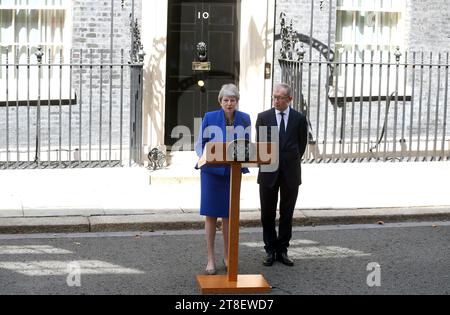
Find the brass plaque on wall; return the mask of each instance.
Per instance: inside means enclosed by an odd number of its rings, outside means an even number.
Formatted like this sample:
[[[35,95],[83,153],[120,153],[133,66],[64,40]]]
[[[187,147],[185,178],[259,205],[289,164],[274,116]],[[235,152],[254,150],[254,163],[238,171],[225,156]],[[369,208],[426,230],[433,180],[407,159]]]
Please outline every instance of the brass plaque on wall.
[[[193,62],[192,65],[192,70],[195,71],[211,71],[211,62]]]

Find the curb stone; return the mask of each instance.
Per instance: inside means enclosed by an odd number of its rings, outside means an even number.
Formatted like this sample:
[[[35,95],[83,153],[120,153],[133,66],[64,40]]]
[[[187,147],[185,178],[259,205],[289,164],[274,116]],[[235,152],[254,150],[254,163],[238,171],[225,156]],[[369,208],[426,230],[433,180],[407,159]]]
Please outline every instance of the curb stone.
[[[139,215],[95,216],[86,217],[78,216],[74,217],[4,218],[0,219],[0,234],[32,234],[55,233],[88,233],[111,232],[149,232],[169,230],[204,230],[204,219],[196,213],[175,214],[171,212],[166,213]],[[335,225],[374,224],[409,222],[437,222],[450,221],[450,209],[438,208],[429,208],[425,209],[379,209],[337,210],[296,211],[294,216],[293,225],[297,227]],[[259,210],[247,211],[241,213],[241,228],[261,227]]]

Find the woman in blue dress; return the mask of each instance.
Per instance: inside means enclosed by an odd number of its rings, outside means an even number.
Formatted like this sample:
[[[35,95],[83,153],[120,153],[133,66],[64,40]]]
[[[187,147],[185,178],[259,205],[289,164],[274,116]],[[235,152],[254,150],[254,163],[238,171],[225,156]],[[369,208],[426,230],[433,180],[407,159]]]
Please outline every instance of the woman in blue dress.
[[[205,273],[209,275],[213,275],[217,273],[215,261],[215,239],[218,219],[222,218],[222,227],[224,242],[224,259],[223,261],[227,268],[228,256],[229,212],[230,200],[230,167],[207,167],[201,169],[201,207],[200,211],[201,215],[206,217],[206,222],[205,226],[208,257],[208,262]],[[240,96],[238,88],[232,84],[228,84],[223,86],[219,94],[219,102],[222,108],[218,111],[207,113],[204,118],[199,139],[196,145],[197,156],[202,157],[206,143],[211,142],[227,142],[244,139],[251,140],[251,120],[249,115],[237,110],[239,104]],[[249,173],[248,169],[244,169],[243,173]]]

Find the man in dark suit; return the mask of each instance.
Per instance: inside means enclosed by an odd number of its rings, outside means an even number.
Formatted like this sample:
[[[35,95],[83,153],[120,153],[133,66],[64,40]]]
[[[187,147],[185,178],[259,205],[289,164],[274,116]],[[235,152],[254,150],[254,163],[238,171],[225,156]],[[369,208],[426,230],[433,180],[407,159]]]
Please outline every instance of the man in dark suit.
[[[306,117],[289,106],[293,100],[291,87],[285,84],[279,84],[274,87],[273,100],[274,109],[259,114],[256,125],[258,142],[279,142],[279,168],[275,171],[264,171],[261,167],[258,179],[260,187],[260,193],[263,229],[265,248],[267,254],[262,263],[266,266],[272,266],[276,260],[288,266],[294,266],[294,262],[288,257],[288,249],[292,236],[292,221],[301,183],[301,161],[306,149],[308,137],[308,126]],[[279,232],[277,236],[276,228],[276,215],[279,194],[281,194]]]

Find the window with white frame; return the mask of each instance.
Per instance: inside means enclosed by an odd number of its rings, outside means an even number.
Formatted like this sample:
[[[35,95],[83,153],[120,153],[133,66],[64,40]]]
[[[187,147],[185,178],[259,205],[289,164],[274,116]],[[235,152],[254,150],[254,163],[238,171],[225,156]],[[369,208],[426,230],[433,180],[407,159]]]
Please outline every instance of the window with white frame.
[[[44,54],[43,62],[47,63],[50,57],[51,63],[59,63],[62,57],[67,60],[71,43],[71,0],[0,0],[0,63],[4,66],[0,67],[0,79],[4,86],[7,79],[9,80],[10,94],[15,97],[15,84],[10,83],[19,77],[21,81],[28,79],[26,67],[20,67],[19,72],[13,67],[6,68],[6,64],[27,64],[29,59],[31,64],[36,63],[35,53],[40,46]],[[55,72],[56,68],[51,71],[50,78],[47,71],[42,71],[41,76],[44,85],[52,84],[51,81],[59,79]],[[36,76],[31,73],[31,95],[35,94],[34,89]],[[5,101],[6,97],[4,91],[0,90],[1,101]],[[19,99],[24,100],[25,96],[21,95]],[[41,94],[48,90],[44,87]]]
[[[391,52],[391,63],[395,64],[394,52],[399,48],[403,52],[404,42],[404,18],[406,7],[406,0],[337,0],[337,16],[336,47],[337,61],[343,63],[362,62],[369,63],[388,62]],[[353,77],[353,65],[349,65],[346,77],[345,69],[342,65],[339,70],[339,90],[341,97],[347,80],[347,95],[353,95],[353,82],[356,81],[356,95],[368,96],[370,89],[369,82],[372,82],[372,94],[385,96],[394,91],[396,82],[395,73],[390,72],[390,87],[383,83],[379,90],[379,80],[386,81],[388,73],[387,68],[382,69],[380,74],[380,67],[374,66],[372,74],[372,81],[370,69],[366,67],[364,75],[358,65],[355,77]],[[402,85],[404,76],[400,73],[399,84]],[[361,79],[364,83],[363,91],[361,87]]]

